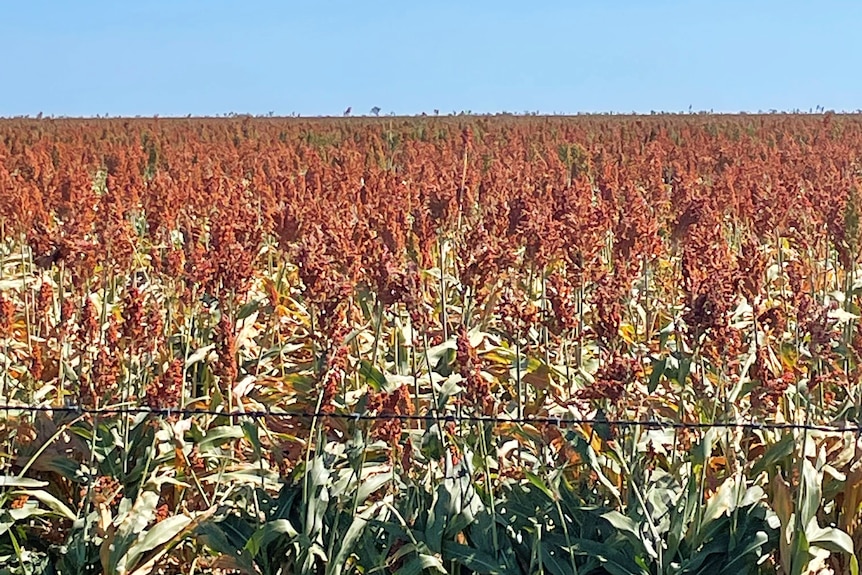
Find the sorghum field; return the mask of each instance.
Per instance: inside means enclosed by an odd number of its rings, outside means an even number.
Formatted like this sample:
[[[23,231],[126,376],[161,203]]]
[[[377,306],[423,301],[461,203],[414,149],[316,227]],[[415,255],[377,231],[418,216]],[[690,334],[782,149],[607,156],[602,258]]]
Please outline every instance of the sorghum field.
[[[820,115],[349,118],[345,119],[16,119],[0,126],[0,574],[157,573],[337,574],[400,573],[631,574],[857,573],[862,539],[862,323],[862,116]]]

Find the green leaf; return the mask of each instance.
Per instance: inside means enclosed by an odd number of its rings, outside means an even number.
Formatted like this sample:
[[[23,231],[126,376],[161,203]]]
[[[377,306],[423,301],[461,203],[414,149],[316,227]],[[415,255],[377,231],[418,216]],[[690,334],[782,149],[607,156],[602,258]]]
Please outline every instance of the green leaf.
[[[676,380],[678,384],[684,388],[686,387],[688,377],[691,369],[692,359],[689,355],[679,359],[679,367],[676,374]]]
[[[31,478],[12,476],[0,476],[0,488],[18,487],[23,488],[39,488],[48,486],[50,482],[31,479]]]
[[[842,552],[850,555],[854,555],[854,544],[852,538],[845,532],[837,528],[831,527],[819,527],[813,522],[806,530],[806,537],[810,547],[816,546],[832,552]]]
[[[378,473],[360,481],[357,490],[357,500],[360,504],[365,502],[369,496],[385,485],[393,479],[391,473]]]
[[[316,542],[323,529],[324,515],[329,504],[329,495],[328,484],[330,476],[330,471],[327,467],[323,456],[316,456],[312,461],[311,467],[308,472],[309,488],[308,498],[305,502],[306,506],[306,515],[303,533],[312,541]]]
[[[451,494],[444,484],[440,484],[435,492],[434,502],[428,514],[427,526],[425,532],[425,540],[431,551],[439,553],[442,547],[442,539],[445,528],[449,518],[449,512],[451,505]]]
[[[533,473],[525,469],[525,475],[529,482],[535,486],[552,501],[556,499],[553,493],[550,489],[540,477]]]
[[[369,519],[379,510],[381,504],[376,504],[354,518],[351,524],[340,540],[337,553],[327,565],[327,575],[341,575],[344,569],[346,563],[352,552],[354,547],[369,523]]]
[[[443,561],[453,560],[476,573],[486,575],[502,575],[509,572],[508,568],[490,555],[474,548],[452,541],[443,541],[442,548]]]
[[[251,444],[255,455],[258,460],[262,457],[262,449],[259,434],[259,426],[256,421],[244,420],[241,425],[244,432],[245,437]]]
[[[124,558],[138,537],[155,518],[155,511],[159,497],[157,492],[147,489],[139,492],[138,496],[133,503],[125,498],[121,500],[118,514],[108,531],[105,542],[100,551],[100,558],[102,562],[102,567],[108,575],[125,572],[126,566]]]
[[[632,536],[635,540],[639,540],[642,537],[638,524],[632,519],[615,510],[612,510],[601,515],[601,517],[605,519],[615,528],[620,531]]]
[[[543,534],[541,553],[541,558],[542,568],[554,575],[569,575],[572,573],[571,560],[569,553],[564,547],[548,545]],[[566,558],[565,560],[560,556],[565,553]]]
[[[203,450],[209,447],[216,447],[221,445],[227,441],[234,439],[240,439],[246,436],[242,427],[238,425],[221,425],[209,430],[203,438],[198,443],[199,449]]]
[[[252,557],[255,557],[272,542],[283,535],[287,535],[288,540],[293,540],[300,534],[287,519],[277,519],[266,523],[254,532],[245,545],[244,549],[250,553]]]
[[[437,409],[441,411],[445,409],[447,403],[450,398],[464,391],[464,388],[457,384],[451,376],[443,381],[437,390]]]
[[[689,528],[697,510],[701,505],[701,494],[696,473],[689,472],[684,491],[673,510],[670,519],[670,528],[666,536],[667,546],[666,554],[671,557],[675,556],[685,537],[684,533]],[[699,534],[697,538],[689,544],[698,545],[703,542],[703,535]]]
[[[719,575],[736,575],[741,572],[743,567],[752,560],[751,554],[756,554],[754,558],[759,559],[763,554],[763,547],[768,543],[769,537],[764,531],[757,531],[748,543],[741,549],[733,549],[732,554],[728,553],[732,558],[731,561],[724,566]],[[762,552],[757,553],[758,549]]]
[[[52,511],[65,518],[73,521],[77,518],[76,514],[67,506],[51,494],[43,490],[20,490],[13,492],[16,494],[27,495],[37,499]]]
[[[777,471],[770,484],[773,493],[771,505],[780,521],[783,532],[790,523],[793,513],[794,502],[790,484],[784,479],[780,471]]]
[[[706,431],[702,440],[695,445],[691,452],[692,454],[692,462],[696,465],[704,465],[708,462],[713,450],[713,447],[719,435],[719,430],[716,428],[711,428]]]
[[[441,433],[438,424],[429,421],[428,426],[422,437],[420,447],[421,453],[429,460],[433,461],[441,459],[445,452],[445,448],[440,438]]]
[[[396,571],[394,575],[420,575],[426,570],[431,569],[443,575],[449,575],[440,559],[438,557],[426,554],[420,554],[406,563],[403,567]]]
[[[203,523],[197,527],[197,534],[201,542],[207,547],[212,550],[223,555],[229,556],[234,560],[236,568],[240,569],[247,574],[257,574],[256,570],[250,554],[247,553],[241,554],[241,543],[238,539],[245,541],[241,536],[237,538],[238,533],[223,523]],[[230,530],[235,536],[230,538],[225,529]]]
[[[427,352],[428,358],[434,371],[442,364],[447,365],[454,359],[457,348],[457,345],[454,337],[450,337],[450,339],[435,346],[428,348]]]
[[[261,300],[252,300],[246,304],[241,307],[237,314],[236,320],[239,321],[243,320],[249,317],[261,307]]]
[[[652,361],[652,372],[651,372],[648,384],[648,391],[650,394],[654,393],[657,388],[661,378],[665,371],[667,361],[666,357],[661,359]]]
[[[796,447],[796,441],[792,433],[785,433],[778,442],[770,446],[752,467],[751,474],[751,478],[757,478],[762,472],[775,469],[779,461],[783,460],[792,455]]]
[[[122,561],[128,570],[132,569],[137,563],[140,558],[144,554],[164,546],[176,538],[191,522],[193,518],[183,515],[177,515],[167,518],[153,526],[148,532],[133,545],[129,549]]]
[[[817,471],[812,463],[806,457],[803,461],[801,493],[801,498],[797,507],[800,514],[800,520],[803,525],[809,525],[812,520],[816,518],[816,515],[821,503],[821,489],[820,489],[822,473]]]
[[[714,494],[708,498],[702,514],[701,528],[706,525],[722,516],[735,508],[738,495],[738,490],[736,478],[732,476],[726,479],[716,490]]]
[[[791,564],[789,572],[789,575],[802,575],[810,560],[809,545],[804,531],[801,530],[794,533],[790,557]]]
[[[580,433],[572,432],[566,436],[573,442],[573,446],[580,456],[587,461],[590,467],[596,474],[600,483],[613,495],[617,502],[621,502],[621,497],[619,489],[607,478],[602,469],[595,451],[592,447]]]
[[[360,363],[359,372],[366,383],[377,393],[379,393],[385,389],[387,382],[386,378],[382,372],[376,367],[371,364],[369,360],[363,359]]]
[[[605,441],[609,441],[613,439],[613,436],[611,428],[608,424],[608,420],[607,415],[603,409],[599,408],[596,413],[594,421],[594,431],[598,437]]]
[[[606,571],[612,575],[649,575],[649,571],[635,562],[633,558],[628,557],[620,551],[608,544],[580,538],[572,539],[571,550],[578,555],[584,555],[596,559]],[[564,548],[567,552],[569,547]]]

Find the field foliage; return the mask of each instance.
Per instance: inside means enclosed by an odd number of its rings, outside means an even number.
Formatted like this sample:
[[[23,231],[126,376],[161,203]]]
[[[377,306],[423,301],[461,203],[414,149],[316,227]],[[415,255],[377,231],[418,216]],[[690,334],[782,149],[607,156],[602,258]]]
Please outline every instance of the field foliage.
[[[828,114],[804,116],[498,117],[299,119],[203,119],[3,120],[0,132],[0,574],[293,573],[625,574],[857,573],[862,546],[862,330],[859,319],[862,290],[862,118]]]

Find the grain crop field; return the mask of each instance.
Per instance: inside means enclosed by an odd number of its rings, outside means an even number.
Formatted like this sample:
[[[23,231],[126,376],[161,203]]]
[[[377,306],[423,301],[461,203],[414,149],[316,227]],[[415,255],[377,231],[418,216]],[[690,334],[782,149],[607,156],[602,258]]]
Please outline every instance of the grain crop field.
[[[467,116],[394,118],[0,119],[0,575],[98,573],[399,574],[858,574],[862,521],[862,115],[687,115],[551,117]]]

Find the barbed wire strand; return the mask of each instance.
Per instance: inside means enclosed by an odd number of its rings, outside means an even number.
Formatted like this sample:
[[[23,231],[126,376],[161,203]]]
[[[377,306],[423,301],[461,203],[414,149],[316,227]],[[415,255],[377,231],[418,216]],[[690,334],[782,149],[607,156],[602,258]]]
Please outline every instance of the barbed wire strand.
[[[683,422],[652,420],[614,420],[590,418],[574,418],[548,415],[519,417],[453,414],[438,415],[432,414],[401,414],[389,413],[375,414],[361,413],[254,410],[250,411],[224,411],[207,409],[127,407],[89,408],[77,405],[53,406],[41,406],[0,404],[0,411],[13,411],[34,413],[45,412],[100,416],[137,415],[145,414],[151,417],[183,417],[206,416],[253,419],[328,418],[361,421],[398,420],[405,422],[464,422],[506,424],[542,424],[560,427],[582,425],[596,425],[620,427],[638,427],[652,429],[711,429],[778,430],[815,431],[829,433],[853,433],[862,434],[862,426],[848,422],[832,425],[748,421],[730,422]]]

